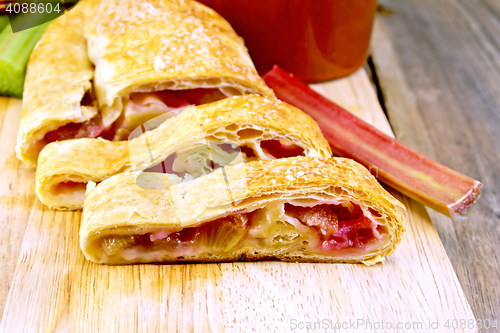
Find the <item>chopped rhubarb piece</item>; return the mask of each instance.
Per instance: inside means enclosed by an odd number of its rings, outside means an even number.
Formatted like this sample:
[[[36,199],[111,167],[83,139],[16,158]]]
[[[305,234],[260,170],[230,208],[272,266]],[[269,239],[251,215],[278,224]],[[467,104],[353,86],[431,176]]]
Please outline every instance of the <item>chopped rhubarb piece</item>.
[[[371,229],[372,225],[372,221],[365,216],[364,216],[359,217],[359,218],[346,221],[339,221],[339,232],[343,233],[344,234],[352,234],[352,233],[362,229]]]
[[[45,135],[44,140],[47,143],[77,138],[96,138],[103,132],[104,128],[101,117],[98,115],[93,118],[89,120],[82,123],[69,123],[61,127],[56,130],[49,132]]]
[[[285,158],[289,157],[300,156],[304,154],[304,149],[292,143],[282,140],[265,140],[260,143],[261,147],[265,150],[270,154],[276,158]]]
[[[339,227],[339,221],[337,215],[331,211],[327,205],[320,205],[312,207],[304,207],[294,206],[287,204],[286,206],[287,211],[291,213],[300,221],[305,224],[309,226],[317,228],[323,236],[328,238],[329,236],[334,234],[338,231]]]
[[[316,229],[318,231],[321,241],[320,250],[327,253],[331,253],[342,250],[364,249],[368,246],[381,240],[383,237],[377,228],[379,227],[376,223],[366,216],[360,206],[352,203],[348,201],[348,205],[340,204],[323,204],[311,207],[306,207],[294,206],[290,204],[285,204],[285,209],[288,214],[298,220],[303,224]]]
[[[323,241],[322,246],[323,250],[332,251],[348,248],[363,248],[365,247],[376,238],[373,233],[373,222],[365,216],[360,217],[360,218],[347,221],[339,221],[339,227],[338,231],[327,239]]]
[[[340,205],[329,205],[329,209],[338,216],[339,221],[345,221],[349,220],[358,219],[363,216],[363,212],[360,206],[358,205],[353,204],[350,202],[346,202]]]
[[[182,96],[181,95],[183,91],[178,92],[176,91],[164,90],[166,91],[161,91],[154,93],[143,93],[140,95],[148,96],[153,95],[159,98],[164,104],[170,108],[178,108],[186,106],[188,106],[190,103]]]
[[[167,237],[175,231],[168,229],[163,229],[157,232],[154,232],[150,234],[150,241],[153,242],[167,238]]]
[[[178,90],[166,90],[153,93],[160,98],[164,103],[170,107],[174,108],[178,108],[194,104],[195,105],[199,105],[214,102],[228,97],[222,93],[219,89],[207,88],[196,88],[198,89]]]
[[[376,170],[376,176],[383,182],[412,198],[452,218],[464,217],[469,213],[473,205],[480,196],[482,187],[481,183],[446,167],[416,152],[394,139],[386,135],[369,124],[312,90],[304,83],[275,65],[272,70],[267,73],[263,77],[268,86],[272,88],[278,98],[302,110],[313,118],[317,122],[335,154],[355,160],[371,170]]]

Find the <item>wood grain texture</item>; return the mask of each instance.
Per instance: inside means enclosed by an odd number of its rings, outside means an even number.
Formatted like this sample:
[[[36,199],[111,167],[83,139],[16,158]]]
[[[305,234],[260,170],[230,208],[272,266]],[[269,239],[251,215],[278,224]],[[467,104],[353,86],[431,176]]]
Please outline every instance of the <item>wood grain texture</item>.
[[[423,206],[393,192],[406,206],[405,216],[406,237],[395,253],[385,264],[368,267],[360,265],[301,264],[272,261],[248,263],[165,265],[105,266],[91,263],[85,260],[78,246],[78,233],[80,213],[56,211],[46,208],[37,200],[31,210],[17,265],[0,325],[0,332],[287,332],[300,322],[315,322],[325,320],[329,326],[337,322],[350,326],[344,332],[359,332],[382,331],[365,323],[352,327],[349,321],[368,320],[373,324],[383,320],[395,326],[399,322],[413,326],[393,331],[398,332],[418,332],[437,331],[428,327],[429,323],[438,320],[441,332],[474,332],[474,329],[448,330],[443,326],[447,319],[470,320],[474,318],[436,232]],[[386,131],[390,129],[365,72],[361,70],[350,77],[313,87]]]
[[[27,170],[20,161],[15,158],[16,129],[19,122],[21,107],[21,100],[0,97],[0,222],[0,267],[0,317],[1,317],[18,258],[22,240],[28,220],[30,209],[35,199],[34,184],[34,170]]]
[[[372,40],[372,57],[383,94],[389,119],[398,139],[418,151],[483,183],[483,195],[469,217],[462,221],[454,221],[433,211],[429,211],[477,319],[500,320],[500,212],[500,1],[486,0],[447,1],[443,0],[407,1],[385,0],[378,2],[386,9],[377,17]]]

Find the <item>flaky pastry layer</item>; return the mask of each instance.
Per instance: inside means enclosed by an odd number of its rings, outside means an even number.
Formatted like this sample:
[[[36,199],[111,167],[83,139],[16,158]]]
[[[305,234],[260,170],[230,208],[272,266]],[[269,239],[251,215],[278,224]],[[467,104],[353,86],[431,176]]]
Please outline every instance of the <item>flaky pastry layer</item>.
[[[148,175],[151,186],[147,188],[136,185],[137,172],[124,173],[110,178],[97,186],[89,188],[85,201],[80,232],[80,245],[87,258],[95,262],[116,264],[145,262],[224,261],[243,259],[252,260],[277,257],[282,260],[316,262],[337,262],[373,264],[379,262],[392,253],[400,242],[404,231],[402,218],[397,209],[403,205],[389,194],[364,167],[350,159],[336,158],[296,157],[269,161],[257,161],[235,165],[187,182],[182,182],[174,176],[153,173]],[[384,231],[383,242],[363,253],[331,255],[312,251],[306,246],[283,247],[279,248],[246,246],[229,253],[204,252],[193,255],[186,254],[175,256],[167,251],[128,259],[121,257],[108,257],[102,248],[102,241],[116,236],[119,240],[163,230],[177,231],[198,226],[221,218],[246,214],[277,204],[300,202],[316,202],[320,203],[329,202],[344,203],[349,202],[360,206]],[[161,182],[167,184],[167,190],[151,189]]]
[[[209,142],[227,143],[254,148],[257,157],[267,159],[274,157],[259,154],[259,143],[266,140],[284,140],[302,148],[304,156],[323,157],[331,157],[330,147],[314,120],[298,109],[276,99],[263,97],[256,95],[245,95],[230,98],[209,104],[186,108],[180,115],[167,119],[156,128],[142,133],[142,129],[138,127],[138,137],[129,141],[109,141],[101,139],[78,139],[55,142],[47,145],[40,155],[36,176],[36,192],[41,201],[48,206],[60,209],[81,209],[84,201],[85,184],[90,181],[99,182],[124,171],[144,170],[160,163],[173,153],[187,152],[200,145]]]
[[[42,36],[32,54],[28,65],[23,100],[23,107],[16,149],[17,157],[30,166],[36,166],[39,153],[47,143],[44,139],[46,134],[57,130],[66,125],[86,123],[97,116],[99,125],[108,131],[123,114],[131,94],[168,90],[217,89],[225,96],[247,94],[274,95],[257,73],[242,40],[225,20],[213,10],[194,1],[185,0],[82,0],[67,13],[52,22]]]
[[[56,19],[48,26],[31,54],[27,70],[23,95],[23,101],[16,148],[16,156],[29,166],[36,166],[38,154],[41,148],[36,145],[46,133],[71,122],[80,123],[91,119],[97,112],[96,108],[81,105],[82,98],[91,88],[91,81],[94,76],[94,70],[87,53],[87,41],[83,35],[84,27],[88,10],[88,3],[82,2],[67,13]]]
[[[211,9],[195,1],[184,0],[104,0],[97,2],[95,12],[86,25],[85,33],[89,46],[89,56],[95,65],[95,86],[105,125],[110,123],[118,117],[122,106],[131,92],[140,92],[202,88],[218,88],[228,96],[251,93],[273,96],[272,92],[258,75],[242,39],[234,31],[227,21]]]

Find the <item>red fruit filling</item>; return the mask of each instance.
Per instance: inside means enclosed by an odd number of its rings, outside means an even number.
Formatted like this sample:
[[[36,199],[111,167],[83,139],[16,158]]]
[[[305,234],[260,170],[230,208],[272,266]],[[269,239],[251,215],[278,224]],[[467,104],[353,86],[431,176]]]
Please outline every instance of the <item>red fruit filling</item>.
[[[261,141],[260,144],[261,148],[277,159],[281,158],[285,158],[299,156],[303,156],[304,152],[304,149],[290,142],[282,140],[267,140],[265,141]]]
[[[129,100],[124,107],[124,113],[115,122],[110,128],[105,128],[102,123],[100,112],[91,119],[82,123],[69,123],[45,134],[44,138],[41,140],[42,146],[51,142],[77,138],[95,138],[99,136],[109,139],[118,140],[124,140],[128,139],[128,134],[135,128],[145,122],[157,116],[179,108],[190,105],[199,105],[214,102],[226,98],[224,94],[217,89],[202,89],[178,90],[177,91],[169,90],[146,93],[132,93]],[[92,104],[87,94],[82,101],[82,105],[90,106]]]
[[[255,226],[269,222],[254,219],[256,214],[239,214],[225,217],[194,227],[180,229],[160,229],[146,234],[127,237],[115,242],[112,238],[103,241],[103,248],[107,255],[115,255],[122,249],[121,255],[128,260],[134,259],[142,253],[158,251],[164,251],[172,256],[179,257],[193,256],[203,252],[217,254],[235,251],[246,245],[255,246],[255,241],[264,238],[271,239],[275,235],[265,228],[256,234],[247,231],[251,225]],[[297,243],[289,245],[282,245],[278,242],[270,246],[278,248],[285,246],[302,246],[306,244],[312,252],[329,255],[342,254],[346,255],[361,254],[368,251],[382,241],[387,230],[366,216],[360,206],[349,202],[341,204],[322,204],[310,207],[297,206],[290,204],[285,204],[285,213],[289,216],[296,219],[306,228],[298,227],[297,231],[306,237]],[[371,214],[377,216],[376,212],[370,210]]]
[[[285,204],[285,211],[290,215],[300,221],[301,223],[317,230],[320,239],[322,252],[334,252],[346,249],[364,249],[370,244],[374,243],[382,237],[383,227],[379,226],[370,219],[364,215],[362,210],[359,206],[349,202],[344,204],[323,204],[310,207],[306,207],[294,206],[290,204]]]
[[[132,242],[126,247],[141,247],[150,251],[161,250],[166,250],[173,253],[173,255],[194,255],[198,252],[208,249],[214,251],[218,250],[224,252],[231,249],[236,246],[246,233],[248,222],[248,217],[246,213],[222,218],[194,227],[186,228],[179,231],[172,229],[162,229],[158,231],[134,236]]]

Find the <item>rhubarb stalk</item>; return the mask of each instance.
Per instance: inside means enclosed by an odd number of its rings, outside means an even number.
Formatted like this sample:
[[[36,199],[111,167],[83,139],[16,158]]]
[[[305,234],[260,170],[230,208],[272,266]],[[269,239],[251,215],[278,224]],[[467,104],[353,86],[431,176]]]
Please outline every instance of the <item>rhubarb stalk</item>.
[[[20,24],[24,24],[32,27],[19,32],[13,33],[11,25],[7,25],[0,33],[0,94],[10,95],[16,97],[22,97],[23,87],[27,63],[34,47],[48,24],[48,22],[35,26],[35,24],[43,22],[45,15],[39,15],[35,16],[36,21],[33,21],[31,14],[19,14],[12,20]]]
[[[429,207],[454,219],[466,216],[480,196],[482,185],[479,181],[474,180],[432,160],[413,150],[378,130],[377,129],[311,89],[297,78],[275,65],[272,70],[267,73],[263,77],[269,87],[273,89],[278,98],[302,110],[313,118],[318,124],[331,146],[334,153],[340,156],[351,158],[362,164],[370,170],[383,182],[413,199],[420,202]]]

